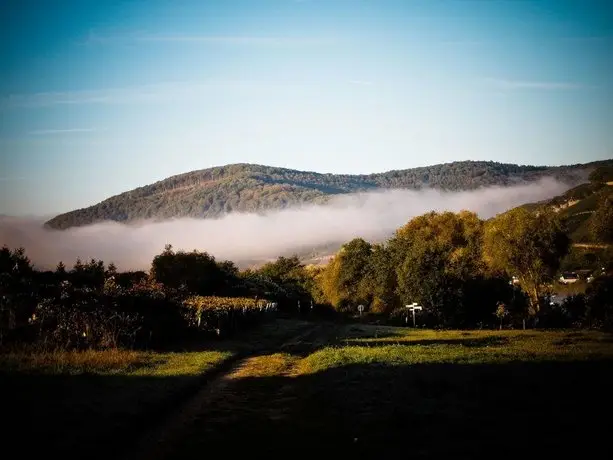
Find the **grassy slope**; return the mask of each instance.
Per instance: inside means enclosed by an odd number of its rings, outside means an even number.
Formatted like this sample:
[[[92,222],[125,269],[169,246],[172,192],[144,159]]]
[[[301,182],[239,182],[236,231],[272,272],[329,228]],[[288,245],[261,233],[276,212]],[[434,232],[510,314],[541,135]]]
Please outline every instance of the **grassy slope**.
[[[536,211],[544,206],[552,206],[557,207],[564,206],[558,211],[560,216],[565,220],[569,235],[575,243],[600,243],[594,242],[590,232],[590,221],[592,213],[596,210],[601,200],[613,194],[613,185],[590,183],[586,183],[570,189],[563,194],[545,202],[523,204],[522,207],[530,211]],[[571,206],[565,206],[572,202]]]
[[[196,458],[212,446],[230,446],[239,439],[253,451],[279,455],[297,449],[303,454],[342,453],[345,457],[359,455],[401,455],[422,458],[460,453],[465,458],[478,455],[517,456],[528,450],[533,454],[568,454],[574,449],[584,454],[604,445],[606,439],[597,435],[606,428],[597,421],[597,413],[612,410],[609,383],[613,367],[613,338],[609,335],[595,332],[479,331],[436,332],[365,326],[337,326],[327,328],[287,349],[253,358],[228,378],[228,383],[217,396],[211,396],[204,411],[177,437],[170,454],[171,458]]]
[[[592,214],[597,208],[600,201],[605,197],[613,194],[613,186],[606,186],[601,189],[581,200],[576,204],[561,211],[561,216],[565,217],[572,239],[576,242],[593,242],[590,233],[590,219]]]

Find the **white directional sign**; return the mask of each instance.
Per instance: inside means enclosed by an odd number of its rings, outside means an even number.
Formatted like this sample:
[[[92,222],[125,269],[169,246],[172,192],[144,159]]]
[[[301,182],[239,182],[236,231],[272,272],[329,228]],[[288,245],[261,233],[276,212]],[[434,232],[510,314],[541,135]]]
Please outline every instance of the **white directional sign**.
[[[416,304],[418,303],[415,302],[407,306],[406,304],[406,306],[407,310],[412,312],[413,320],[413,324],[415,328],[416,326],[416,322],[415,311],[419,311],[423,310],[423,307]],[[406,321],[408,324],[408,316],[407,314]]]

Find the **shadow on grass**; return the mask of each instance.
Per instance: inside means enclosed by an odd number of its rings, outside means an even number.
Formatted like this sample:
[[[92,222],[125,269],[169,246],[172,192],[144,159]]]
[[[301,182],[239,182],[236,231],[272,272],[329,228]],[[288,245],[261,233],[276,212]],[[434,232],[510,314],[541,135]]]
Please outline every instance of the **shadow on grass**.
[[[251,452],[279,456],[298,451],[301,455],[342,454],[344,458],[371,456],[400,455],[404,458],[440,458],[450,455],[466,458],[474,457],[519,458],[526,455],[566,456],[572,452],[584,458],[608,446],[607,424],[600,421],[601,415],[609,414],[613,407],[609,385],[613,361],[592,362],[558,362],[475,365],[443,364],[423,364],[408,366],[350,365],[298,377],[239,378],[206,408],[206,412],[186,429],[173,445],[167,458],[201,458],[203,453],[218,447],[227,453],[238,452],[238,444]]]
[[[20,440],[19,447],[20,455],[30,458],[40,455],[62,458],[115,458],[132,445],[142,432],[153,427],[192,397],[205,382],[229,370],[239,357],[232,356],[201,375],[167,376],[111,375],[82,374],[76,375],[12,374],[0,373],[0,395],[11,404],[2,407],[2,416],[9,426],[2,431],[6,439]]]
[[[398,454],[405,458],[473,457],[566,456],[572,453],[583,459],[608,447],[608,424],[603,422],[613,409],[610,384],[613,373],[613,360],[592,361],[489,364],[420,364],[410,365],[354,364],[301,376],[249,377],[229,379],[223,389],[209,398],[206,406],[168,447],[168,458],[204,458],[219,452],[223,457],[234,457],[245,451],[279,456],[341,454],[344,458]],[[2,436],[19,443],[20,455],[29,458],[39,454],[64,458],[115,458],[130,451],[139,437],[183,404],[209,379],[224,374],[241,354],[202,376],[164,377],[130,376],[60,376],[0,375],[0,393],[8,403],[2,410],[9,427]],[[347,344],[347,334],[356,344],[372,346],[387,345],[391,342],[360,342],[354,337],[384,339],[398,334],[384,331],[342,329],[335,323],[280,323],[279,330],[268,328],[263,335],[256,331],[244,337],[253,354],[282,351],[300,358],[325,346]],[[501,336],[477,338],[467,336],[459,339],[440,339],[400,342],[407,345],[461,345],[476,347],[504,345]],[[217,343],[214,348],[222,351],[242,349],[230,341]]]
[[[582,332],[572,332],[565,334],[564,338],[563,338],[554,342],[553,341],[554,345],[571,345],[577,343],[613,343],[613,336],[607,336],[595,338],[586,334]]]
[[[490,337],[472,338],[444,339],[399,340],[395,341],[383,338],[380,340],[376,339],[364,340],[355,339],[343,340],[343,344],[352,345],[359,345],[371,347],[382,346],[387,346],[395,344],[399,344],[409,346],[443,346],[456,345],[472,348],[503,346],[510,343],[510,339],[506,337],[496,336],[488,336]]]
[[[38,373],[14,373],[8,369],[0,370],[0,395],[11,404],[2,405],[2,417],[10,423],[2,435],[8,439],[19,440],[20,450],[28,458],[37,454],[58,455],[62,458],[114,458],[132,446],[143,433],[153,428],[189,400],[203,385],[228,371],[242,357],[274,350],[287,339],[310,330],[315,326],[307,322],[281,320],[224,340],[188,340],[178,345],[156,351],[212,351],[231,352],[232,356],[200,375],[169,376],[103,375],[86,374],[72,375],[53,375]],[[132,371],[151,367],[150,361],[131,365]]]

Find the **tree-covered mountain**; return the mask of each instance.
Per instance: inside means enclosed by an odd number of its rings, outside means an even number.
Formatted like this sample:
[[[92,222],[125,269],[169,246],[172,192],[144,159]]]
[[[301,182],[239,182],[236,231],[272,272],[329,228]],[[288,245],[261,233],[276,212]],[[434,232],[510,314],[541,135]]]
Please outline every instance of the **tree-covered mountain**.
[[[170,177],[161,181],[111,197],[93,206],[58,215],[46,223],[49,228],[60,229],[86,225],[107,220],[126,222],[144,219],[158,220],[179,217],[212,218],[232,212],[257,212],[288,207],[306,203],[324,203],[334,195],[378,189],[417,189],[429,187],[453,191],[474,189],[485,186],[518,184],[537,180],[549,176],[575,184],[585,180],[588,174],[603,162],[557,167],[529,166],[478,161],[463,161],[382,173],[365,175],[326,174],[251,164],[235,164],[195,171]]]

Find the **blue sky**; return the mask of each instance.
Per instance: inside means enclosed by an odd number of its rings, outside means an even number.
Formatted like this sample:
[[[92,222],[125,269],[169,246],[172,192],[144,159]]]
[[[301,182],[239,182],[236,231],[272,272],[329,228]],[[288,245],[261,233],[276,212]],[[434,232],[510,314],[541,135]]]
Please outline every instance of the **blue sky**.
[[[528,164],[569,164],[613,157],[613,3],[607,0],[478,1],[464,0],[262,0],[176,1],[0,0],[0,58],[4,61],[0,75],[0,213],[48,215],[90,205],[110,196],[182,172],[230,163],[249,162],[324,172],[367,173],[469,159]]]

